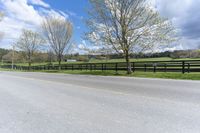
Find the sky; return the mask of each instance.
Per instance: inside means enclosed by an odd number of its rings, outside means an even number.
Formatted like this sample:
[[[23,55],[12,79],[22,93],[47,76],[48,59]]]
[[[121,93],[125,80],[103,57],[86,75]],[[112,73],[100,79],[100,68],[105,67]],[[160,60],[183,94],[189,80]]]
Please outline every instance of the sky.
[[[6,14],[2,22],[0,22],[0,31],[4,31],[4,39],[0,43],[0,47],[5,48],[11,48],[13,44],[17,39],[20,35],[22,29],[29,29],[39,31],[42,20],[43,17],[47,15],[54,15],[64,17],[68,19],[73,22],[74,28],[74,34],[72,40],[73,43],[77,44],[77,47],[80,48],[84,45],[85,46],[89,46],[86,41],[82,39],[83,34],[87,29],[84,22],[87,17],[86,11],[89,4],[88,0],[0,0],[0,9]],[[162,16],[170,19],[178,30],[179,31],[180,39],[177,43],[169,46],[164,50],[195,49],[200,48],[200,8],[198,7],[200,4],[200,0],[151,0],[154,7],[159,11]]]

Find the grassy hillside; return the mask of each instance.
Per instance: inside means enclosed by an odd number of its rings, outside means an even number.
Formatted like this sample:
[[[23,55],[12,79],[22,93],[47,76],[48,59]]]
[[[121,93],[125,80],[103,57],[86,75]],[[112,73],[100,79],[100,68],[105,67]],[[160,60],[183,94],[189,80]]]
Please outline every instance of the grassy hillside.
[[[148,58],[132,59],[129,61],[133,62],[148,61],[165,61],[180,60],[200,60],[200,58],[188,58],[174,59],[166,57],[161,57],[163,58]],[[88,63],[99,63],[114,62],[125,62],[125,59],[117,59],[105,60],[91,59]],[[62,64],[67,64],[82,63],[86,63],[88,62],[62,62]],[[42,65],[46,65],[49,63],[32,63],[32,66]],[[28,63],[18,63],[15,65],[28,66]],[[53,62],[54,65],[58,64],[57,62]],[[5,63],[3,64],[6,65],[12,65],[7,63]]]
[[[161,57],[163,58],[148,58],[132,59],[129,61],[133,62],[148,61],[165,61],[180,60],[200,60],[200,58],[188,58],[174,59],[166,57]],[[68,64],[83,63],[99,63],[114,62],[125,62],[125,59],[118,59],[104,60],[92,59],[88,62],[62,62],[62,64]],[[43,63],[32,63],[32,66],[44,65],[48,65],[50,63],[45,62]],[[28,66],[28,63],[16,63],[16,65],[27,66]],[[5,63],[2,65],[11,65],[11,63],[9,64],[10,63]],[[53,62],[54,65],[58,64],[57,62]]]

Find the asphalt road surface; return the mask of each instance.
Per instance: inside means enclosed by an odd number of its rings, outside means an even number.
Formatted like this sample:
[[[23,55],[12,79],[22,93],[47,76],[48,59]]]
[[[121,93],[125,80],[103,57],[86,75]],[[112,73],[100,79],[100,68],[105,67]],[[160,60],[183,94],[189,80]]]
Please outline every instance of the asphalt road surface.
[[[170,80],[150,79],[134,78],[112,77],[106,77],[73,75],[55,74],[33,73],[0,72],[0,133],[200,133],[200,81],[180,81]]]

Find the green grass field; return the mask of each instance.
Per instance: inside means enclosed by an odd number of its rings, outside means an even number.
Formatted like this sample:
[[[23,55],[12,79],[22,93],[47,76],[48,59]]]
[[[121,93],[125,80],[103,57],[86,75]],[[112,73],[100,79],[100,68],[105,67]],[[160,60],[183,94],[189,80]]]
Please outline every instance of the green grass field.
[[[151,72],[136,72],[130,75],[128,75],[127,76],[126,71],[119,71],[116,75],[116,72],[114,71],[79,71],[81,70],[73,71],[69,70],[65,71],[56,71],[50,70],[52,71],[36,71],[34,72],[39,72],[56,73],[74,74],[90,75],[94,75],[109,76],[121,76],[136,77],[153,78],[158,78],[173,79],[196,80],[200,80],[200,73],[188,73],[184,74],[176,72],[172,73],[172,72],[163,73],[165,72],[159,72],[155,73]],[[143,59],[132,59],[130,60],[136,62],[143,61],[168,61],[175,60],[171,58],[145,58]],[[105,61],[107,60],[94,60],[94,59],[90,61],[90,63],[107,62],[124,62],[124,59],[116,59]],[[41,65],[46,65],[49,63],[33,63],[32,65],[34,66]],[[177,60],[200,60],[200,59],[191,59],[186,58],[182,59],[176,59]],[[26,63],[21,63],[19,64],[16,65],[28,66],[28,64]],[[8,69],[0,69],[2,71],[11,71]],[[63,62],[63,64],[70,64],[67,62]],[[77,63],[84,63],[82,62],[74,62]],[[57,62],[54,62],[54,64],[57,64]]]
[[[166,57],[161,57],[163,58],[146,58],[136,59],[132,59],[129,61],[133,62],[148,61],[167,61],[182,60],[200,60],[200,58],[188,58],[174,59]],[[100,63],[115,62],[125,62],[125,59],[118,59],[104,60],[92,59],[88,62],[62,62],[62,64],[73,64],[88,63]],[[50,64],[46,62],[44,63],[32,63],[32,66],[45,65]],[[15,63],[16,65],[27,66],[28,66],[28,63]],[[53,62],[54,65],[58,64],[58,62]],[[12,64],[4,63],[4,65],[10,65]]]

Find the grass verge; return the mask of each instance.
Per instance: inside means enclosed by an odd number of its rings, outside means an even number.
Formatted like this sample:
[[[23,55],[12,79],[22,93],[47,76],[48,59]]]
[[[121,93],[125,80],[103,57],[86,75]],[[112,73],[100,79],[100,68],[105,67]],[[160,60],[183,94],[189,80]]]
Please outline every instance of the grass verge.
[[[187,73],[183,74],[180,72],[166,72],[168,73],[160,72],[155,73],[151,72],[135,72],[130,75],[127,75],[125,71],[120,71],[117,73],[114,71],[82,71],[78,70],[72,71],[68,70],[68,71],[48,70],[49,71],[45,70],[47,71],[33,71],[36,72],[55,73],[72,74],[85,75],[89,75],[106,76],[119,76],[134,77],[151,78],[155,78],[170,79],[174,79],[191,80],[200,80],[200,73]],[[23,72],[27,72],[25,71],[16,70],[5,69],[1,69],[0,67],[0,71],[8,71]]]
[[[151,72],[136,72],[130,75],[127,75],[125,71],[120,71],[117,73],[113,71],[37,71],[39,72],[56,73],[72,74],[87,75],[91,75],[108,76],[120,76],[135,77],[150,78],[154,78],[171,79],[176,79],[193,80],[200,80],[200,73],[189,73],[183,74],[180,72],[179,74],[178,72],[170,73],[159,72],[155,73]]]

